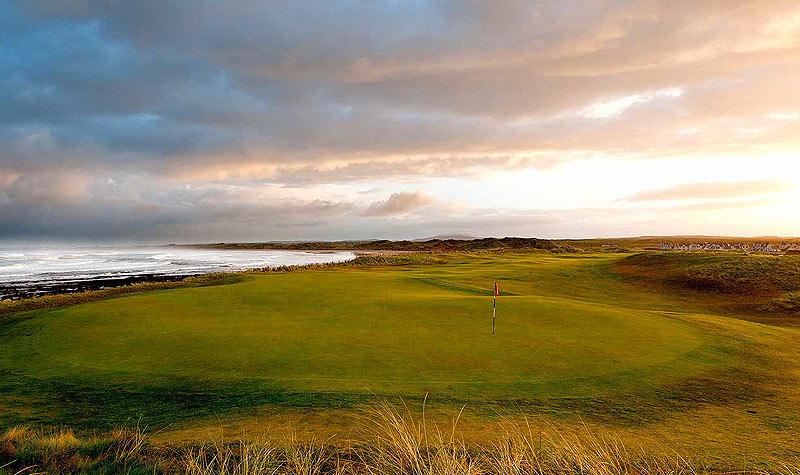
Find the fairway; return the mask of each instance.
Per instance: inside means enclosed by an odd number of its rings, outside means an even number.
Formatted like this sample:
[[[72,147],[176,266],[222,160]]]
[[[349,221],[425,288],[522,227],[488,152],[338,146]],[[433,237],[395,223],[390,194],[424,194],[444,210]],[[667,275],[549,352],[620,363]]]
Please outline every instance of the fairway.
[[[680,386],[683,380],[722,371],[731,364],[734,352],[717,334],[674,312],[675,300],[642,294],[615,279],[608,266],[616,257],[599,256],[563,257],[541,254],[445,256],[436,264],[320,270],[244,275],[239,282],[223,285],[154,291],[53,310],[31,312],[7,319],[3,327],[0,363],[4,376],[5,419],[12,421],[65,421],[92,426],[112,425],[135,417],[169,421],[262,406],[347,408],[378,396],[425,397],[461,404],[590,399],[648,398],[661,388]],[[495,279],[500,283],[497,335],[491,335],[491,289]],[[20,399],[34,408],[33,414],[22,414],[12,409]]]

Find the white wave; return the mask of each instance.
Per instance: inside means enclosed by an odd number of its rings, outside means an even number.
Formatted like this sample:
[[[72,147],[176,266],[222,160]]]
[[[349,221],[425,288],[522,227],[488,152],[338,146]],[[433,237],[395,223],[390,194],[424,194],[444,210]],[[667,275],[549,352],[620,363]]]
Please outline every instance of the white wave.
[[[180,248],[71,248],[29,248],[24,249],[0,248],[0,283],[8,284],[84,280],[105,277],[120,277],[143,274],[160,275],[182,275],[221,271],[226,272],[256,268],[336,262],[353,259],[354,253],[346,251],[319,253],[304,251],[260,250],[223,250]]]

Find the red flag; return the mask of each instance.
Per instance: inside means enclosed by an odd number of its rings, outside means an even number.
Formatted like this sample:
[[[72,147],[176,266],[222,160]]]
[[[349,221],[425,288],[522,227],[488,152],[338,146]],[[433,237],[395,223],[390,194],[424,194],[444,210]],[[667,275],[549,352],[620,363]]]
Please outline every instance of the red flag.
[[[495,280],[494,287],[494,298],[497,298],[499,295],[499,288],[497,283]]]

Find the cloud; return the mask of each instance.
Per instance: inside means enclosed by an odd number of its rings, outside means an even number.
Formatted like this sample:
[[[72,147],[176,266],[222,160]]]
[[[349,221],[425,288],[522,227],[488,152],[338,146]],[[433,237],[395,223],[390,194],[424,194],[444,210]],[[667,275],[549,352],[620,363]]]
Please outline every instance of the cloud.
[[[18,33],[3,38],[7,70],[5,120],[18,125],[37,123],[51,133],[62,150],[94,148],[99,161],[137,160],[156,170],[162,161],[178,161],[191,168],[197,155],[235,156],[243,150],[271,163],[275,155],[292,161],[334,153],[406,156],[423,153],[499,151],[536,153],[545,150],[615,149],[633,153],[674,147],[663,123],[704,119],[709,104],[696,102],[714,94],[715,115],[768,115],[765,105],[797,88],[796,61],[791,54],[793,30],[783,20],[796,12],[787,2],[767,1],[731,11],[722,5],[651,1],[617,2],[504,2],[489,9],[477,2],[376,2],[360,7],[344,2],[298,2],[291,6],[243,0],[226,6],[212,1],[112,3],[74,0],[63,2],[18,2],[9,16]],[[625,111],[632,124],[581,124],[579,119],[618,118]],[[764,87],[756,77],[782,77],[781,87]],[[661,106],[682,94],[680,110]],[[725,13],[726,29],[714,28],[713,19]],[[582,110],[574,120],[564,122],[563,113]],[[706,147],[725,147],[721,138]],[[400,15],[407,19],[401,28],[394,20]],[[631,126],[648,133],[624,133]],[[514,125],[528,117],[527,128]]]
[[[171,179],[212,180],[229,180],[241,182],[264,182],[277,183],[289,186],[303,186],[334,183],[357,183],[397,177],[408,179],[420,179],[436,177],[478,177],[492,170],[516,170],[532,168],[547,169],[559,163],[563,163],[578,157],[567,154],[556,155],[551,153],[514,156],[506,154],[445,154],[357,158],[346,156],[332,156],[327,160],[318,159],[314,162],[286,163],[266,163],[244,157],[238,162],[215,163],[212,159],[203,165],[195,167],[189,172],[179,165],[171,168],[168,174]]]
[[[650,92],[635,94],[614,98],[603,99],[592,104],[581,110],[580,115],[593,119],[605,119],[619,115],[637,104],[644,104],[661,99],[675,99],[683,96],[683,90],[679,88],[668,88]]]
[[[687,203],[684,202],[666,207],[664,210],[672,212],[678,212],[697,211],[703,213],[707,213],[711,211],[722,210],[733,210],[747,208],[755,208],[768,206],[777,202],[773,199],[765,198],[746,198],[742,199],[724,199]]]
[[[771,120],[786,121],[795,121],[800,119],[800,112],[774,112],[766,115],[766,119],[767,118]]]
[[[146,175],[131,175],[126,173],[101,177],[75,173],[8,175],[0,174],[0,239],[18,239],[26,237],[55,237],[85,239],[125,239],[148,240],[170,238],[180,240],[191,238],[205,240],[212,236],[245,238],[282,236],[290,238],[285,229],[303,227],[314,230],[332,226],[335,220],[351,215],[359,209],[352,201],[341,198],[307,197],[268,185],[256,189],[225,184],[174,184],[157,181]]]
[[[0,202],[17,235],[76,233],[65,215],[84,225],[86,233],[124,234],[139,225],[161,231],[172,223],[175,233],[224,235],[232,217],[239,215],[236,235],[258,237],[292,223],[322,238],[328,232],[326,213],[351,216],[353,226],[419,197],[372,205],[352,189],[378,188],[389,194],[427,186],[429,180],[471,180],[475,188],[497,171],[546,172],[573,161],[600,155],[626,162],[683,155],[763,157],[800,150],[800,21],[800,7],[792,0],[749,1],[732,8],[729,3],[680,0],[566,0],[482,2],[457,0],[364,2],[299,0],[293,2],[144,0],[130,3],[101,0],[0,0]],[[274,216],[274,226],[245,216]],[[689,186],[677,194],[703,194]],[[469,197],[463,186],[452,200]],[[525,206],[513,201],[508,210]],[[110,177],[118,186],[104,185]]]
[[[639,192],[624,199],[628,201],[672,201],[706,199],[715,199],[754,196],[780,193],[791,189],[795,186],[785,182],[770,180],[763,180],[759,181],[735,182],[720,182],[698,183],[678,185],[670,188]]]
[[[363,213],[364,216],[373,217],[384,217],[389,216],[402,215],[426,206],[433,204],[435,201],[432,197],[419,191],[412,192],[401,192],[393,194],[384,201],[373,202]]]

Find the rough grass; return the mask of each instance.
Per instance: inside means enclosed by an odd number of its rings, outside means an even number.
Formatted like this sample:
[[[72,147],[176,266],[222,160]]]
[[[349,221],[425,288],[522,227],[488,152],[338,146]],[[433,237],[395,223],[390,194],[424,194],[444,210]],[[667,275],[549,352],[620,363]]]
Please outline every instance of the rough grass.
[[[654,252],[631,255],[615,263],[613,267],[620,276],[649,290],[691,301],[709,311],[760,322],[781,325],[800,325],[797,317],[800,313],[800,256],[733,253],[667,252]]]
[[[800,292],[796,291],[789,292],[779,297],[777,297],[759,307],[760,310],[771,313],[778,313],[795,316],[800,316]]]
[[[619,261],[617,266],[625,275],[642,278],[673,287],[702,292],[752,296],[759,295],[775,296],[787,292],[800,290],[800,256],[751,255],[736,253],[715,253],[670,252],[666,253],[646,253],[631,255]]]
[[[468,444],[460,433],[457,418],[447,426],[442,427],[412,413],[405,405],[396,405],[383,401],[364,415],[355,436],[344,445],[320,441],[277,440],[266,435],[246,440],[217,441],[200,445],[168,446],[151,444],[141,431],[116,431],[108,435],[79,438],[67,430],[52,432],[15,427],[0,434],[0,473],[15,474],[53,473],[183,473],[189,475],[364,475],[368,474],[393,475],[624,475],[726,473],[740,473],[794,475],[798,473],[797,460],[775,461],[767,466],[729,466],[723,469],[705,466],[668,451],[652,452],[626,445],[615,435],[594,432],[588,428],[551,425],[545,430],[537,430],[525,422],[517,423],[502,420],[495,423],[494,439],[481,444]]]
[[[10,428],[0,435],[0,466],[10,473],[104,473],[140,470],[144,472],[147,462],[143,456],[148,444],[144,434],[139,428],[128,429],[119,429],[102,436],[77,437],[71,429],[39,430],[19,426]]]

